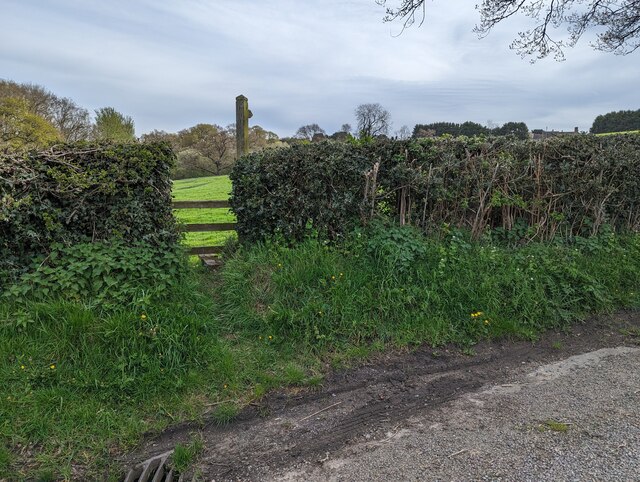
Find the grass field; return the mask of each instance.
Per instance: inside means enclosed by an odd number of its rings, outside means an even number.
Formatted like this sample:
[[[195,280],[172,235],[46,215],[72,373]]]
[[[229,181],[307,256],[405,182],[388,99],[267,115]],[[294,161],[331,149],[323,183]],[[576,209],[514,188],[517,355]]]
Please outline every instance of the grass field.
[[[640,130],[635,130],[633,131],[614,132],[595,134],[598,136],[607,136],[611,135],[628,134],[640,134]]]
[[[231,182],[228,176],[211,176],[213,177],[196,178],[174,181],[173,195],[175,201],[200,200],[228,200],[231,190]],[[235,222],[235,218],[229,209],[185,209],[176,211],[176,215],[179,220],[185,223],[222,223]],[[234,232],[206,232],[204,233],[186,233],[185,244],[189,246],[209,246],[222,245],[228,238],[236,236]]]

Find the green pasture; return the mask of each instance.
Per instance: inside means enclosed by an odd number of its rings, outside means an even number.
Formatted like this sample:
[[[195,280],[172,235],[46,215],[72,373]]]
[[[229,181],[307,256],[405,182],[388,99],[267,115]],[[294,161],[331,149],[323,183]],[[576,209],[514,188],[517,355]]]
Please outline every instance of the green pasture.
[[[612,135],[629,134],[640,134],[640,130],[635,130],[631,131],[615,132],[601,133],[595,135],[597,136],[608,136]]]
[[[173,196],[175,201],[206,200],[228,200],[231,190],[231,182],[228,176],[211,176],[213,177],[196,178],[174,181]],[[235,217],[229,209],[223,208],[221,209],[183,209],[175,211],[177,218],[182,222],[191,224],[220,223],[228,223],[235,222]],[[203,232],[201,233],[185,233],[185,242],[186,246],[209,246],[222,245],[228,238],[236,236],[234,232]]]

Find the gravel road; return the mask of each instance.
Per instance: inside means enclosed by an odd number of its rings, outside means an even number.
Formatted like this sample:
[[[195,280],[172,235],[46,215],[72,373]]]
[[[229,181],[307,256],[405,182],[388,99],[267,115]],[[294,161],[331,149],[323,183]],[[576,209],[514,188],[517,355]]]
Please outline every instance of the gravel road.
[[[272,480],[349,481],[441,480],[445,481],[486,480],[551,481],[640,481],[640,348],[619,347],[602,349],[541,366],[506,383],[486,386],[424,415],[414,416],[390,430],[382,440],[360,442],[326,455],[323,459],[302,463],[283,472],[263,474]]]

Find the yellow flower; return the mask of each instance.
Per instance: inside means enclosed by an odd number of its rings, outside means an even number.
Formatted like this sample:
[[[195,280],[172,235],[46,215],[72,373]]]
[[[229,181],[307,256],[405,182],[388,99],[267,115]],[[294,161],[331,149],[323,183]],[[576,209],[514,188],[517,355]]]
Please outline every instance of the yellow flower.
[[[21,369],[24,370],[26,368],[25,365],[21,365]]]
[[[261,336],[259,336],[259,340],[262,340],[263,337]]]
[[[270,334],[268,337],[269,340],[272,340],[273,338]]]
[[[48,367],[52,370],[54,370],[56,367],[56,365],[54,364],[52,364]]]
[[[226,389],[228,388],[228,385],[226,384],[224,384],[223,388]]]
[[[490,320],[486,319],[488,320],[484,320],[484,324],[487,325],[491,324],[490,323]]]
[[[147,317],[145,313],[143,313],[140,315],[140,319],[144,321],[145,319],[146,321]]]
[[[279,267],[277,268],[282,268],[282,264],[280,263],[279,262],[277,266]]]
[[[331,276],[331,279],[334,280],[337,278],[335,276]]]
[[[339,273],[339,276],[342,277],[343,277],[343,273]]]

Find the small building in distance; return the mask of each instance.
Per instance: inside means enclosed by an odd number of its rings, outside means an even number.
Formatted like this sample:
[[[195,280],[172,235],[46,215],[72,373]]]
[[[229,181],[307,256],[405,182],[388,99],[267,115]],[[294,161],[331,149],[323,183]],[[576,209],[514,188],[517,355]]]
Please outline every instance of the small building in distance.
[[[573,131],[556,131],[554,130],[550,131],[546,131],[542,129],[535,129],[531,131],[532,137],[535,140],[542,140],[547,139],[553,137],[564,135],[579,135],[580,133],[578,127],[575,127]]]

